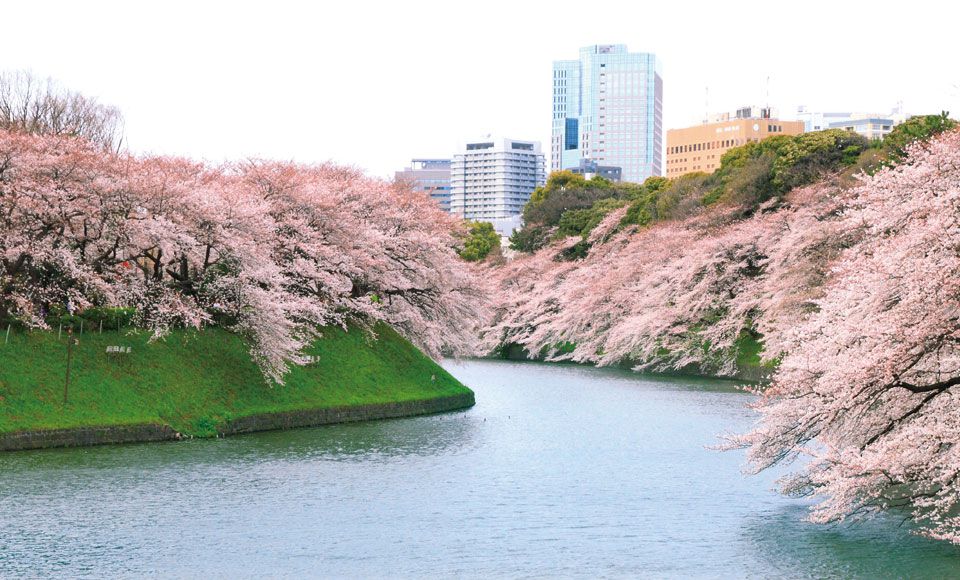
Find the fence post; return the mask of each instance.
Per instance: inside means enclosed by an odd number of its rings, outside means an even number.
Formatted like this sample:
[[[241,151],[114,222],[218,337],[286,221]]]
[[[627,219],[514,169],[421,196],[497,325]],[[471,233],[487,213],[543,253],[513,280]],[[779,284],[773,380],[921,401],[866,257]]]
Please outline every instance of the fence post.
[[[80,331],[80,335],[84,334],[83,333],[84,320],[81,317]]]
[[[10,332],[11,328],[11,324],[8,324],[7,330],[6,331],[5,342],[4,344],[6,345],[8,343],[9,339]]]
[[[62,321],[58,326],[58,342],[61,338],[62,334]]]
[[[99,334],[102,334],[103,326],[103,322],[101,318],[99,325]]]

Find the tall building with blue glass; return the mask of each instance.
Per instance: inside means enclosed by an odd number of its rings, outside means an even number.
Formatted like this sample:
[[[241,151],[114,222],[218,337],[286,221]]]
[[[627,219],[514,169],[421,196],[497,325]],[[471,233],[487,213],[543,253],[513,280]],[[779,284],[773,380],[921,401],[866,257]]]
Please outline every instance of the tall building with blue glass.
[[[578,60],[555,61],[553,65],[553,107],[551,153],[551,171],[580,167],[581,160],[589,160],[599,165],[620,167],[623,181],[641,182],[648,177],[662,174],[663,127],[662,122],[663,81],[661,63],[652,53],[629,53],[625,45],[594,45],[581,48]]]

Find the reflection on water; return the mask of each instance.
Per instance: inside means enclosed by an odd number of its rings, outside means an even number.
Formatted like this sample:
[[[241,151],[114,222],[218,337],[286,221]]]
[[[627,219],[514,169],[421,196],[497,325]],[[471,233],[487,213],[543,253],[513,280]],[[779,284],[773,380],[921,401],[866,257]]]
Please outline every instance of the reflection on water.
[[[477,391],[477,406],[469,411],[434,416],[251,435],[220,440],[13,453],[0,456],[0,576],[263,576],[456,576],[889,577],[940,577],[960,574],[958,550],[913,536],[889,520],[831,529],[802,522],[804,504],[771,493],[772,475],[744,478],[739,471],[742,454],[709,451],[718,433],[743,429],[754,419],[744,405],[750,398],[728,382],[680,378],[656,379],[621,371],[541,364],[474,361],[448,364],[448,369]]]
[[[134,463],[140,469],[181,469],[187,464],[199,466],[209,463],[219,466],[226,464],[260,463],[291,459],[304,460],[319,459],[337,461],[371,461],[409,455],[432,455],[451,452],[468,443],[474,420],[466,411],[428,417],[419,422],[399,421],[379,421],[338,425],[286,432],[278,431],[213,440],[192,440],[187,442],[94,447],[79,449],[57,449],[8,453],[0,456],[0,462],[8,473],[26,469],[34,471],[71,469],[80,472],[88,472],[96,476],[98,472],[124,468]]]
[[[782,575],[814,578],[831,577],[894,578],[960,578],[960,550],[948,544],[930,541],[907,532],[900,517],[888,516],[834,525],[813,525],[803,521],[808,511],[805,505],[786,504],[769,510],[761,517],[751,518],[737,541],[747,550],[754,551],[766,564],[779,570]]]

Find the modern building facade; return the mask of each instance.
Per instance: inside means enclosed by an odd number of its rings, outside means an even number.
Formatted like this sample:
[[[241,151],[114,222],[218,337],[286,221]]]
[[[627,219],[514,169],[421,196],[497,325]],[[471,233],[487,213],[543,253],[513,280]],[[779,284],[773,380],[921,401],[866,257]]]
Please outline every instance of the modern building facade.
[[[887,114],[856,112],[825,112],[811,111],[804,106],[798,107],[797,118],[805,123],[805,132],[816,131],[834,128],[840,128],[856,132],[870,139],[881,139],[891,132],[894,127],[906,120],[909,116],[904,113],[902,104],[899,104]]]
[[[842,129],[857,133],[871,140],[876,139],[882,139],[891,132],[896,123],[893,119],[883,118],[861,118],[842,122],[834,122],[830,124],[830,129]]]
[[[423,192],[433,198],[444,211],[450,211],[451,193],[451,159],[413,159],[410,166],[404,170],[395,172],[395,180],[407,182],[417,191]]]
[[[545,161],[539,142],[487,137],[466,143],[462,149],[453,156],[451,171],[451,212],[471,220],[492,222],[499,231],[512,228],[527,201],[535,188],[545,184]]]
[[[775,118],[771,109],[756,107],[744,107],[731,114],[718,115],[699,125],[678,129],[672,129],[667,132],[666,176],[672,178],[691,172],[700,172],[711,173],[719,168],[722,155],[730,149],[751,142],[757,142],[771,136],[780,135],[796,135],[804,132],[804,123],[800,121],[786,121]]]
[[[652,53],[629,53],[625,45],[594,45],[580,49],[579,60],[562,60],[553,62],[553,107],[550,167],[552,171],[579,168],[581,160],[588,160],[604,166],[620,167],[623,181],[640,182],[653,175],[661,175],[663,139],[662,116],[663,86],[661,62]]]
[[[805,124],[804,132],[810,132],[824,130],[828,129],[833,122],[844,122],[853,118],[854,113],[848,112],[828,112],[810,111],[805,106],[798,107],[797,118]]]
[[[599,176],[614,182],[618,182],[622,180],[622,170],[618,167],[598,165],[595,161],[581,158],[579,166],[569,169],[574,173],[582,175],[587,179],[591,179],[595,176]]]

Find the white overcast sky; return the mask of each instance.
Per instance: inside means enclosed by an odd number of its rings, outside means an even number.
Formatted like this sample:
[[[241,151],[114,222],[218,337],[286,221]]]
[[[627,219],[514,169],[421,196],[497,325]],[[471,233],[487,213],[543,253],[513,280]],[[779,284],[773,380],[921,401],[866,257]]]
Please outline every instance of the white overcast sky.
[[[575,59],[581,45],[623,43],[632,51],[654,51],[664,64],[664,128],[699,123],[708,105],[711,112],[730,110],[742,104],[766,104],[769,83],[769,102],[787,119],[801,103],[815,109],[887,112],[900,100],[908,113],[949,111],[960,117],[960,9],[955,1],[845,2],[840,0],[791,2],[579,1],[459,1],[225,2],[48,2],[32,0],[4,3],[0,31],[0,69],[29,69],[122,109],[129,146],[137,152],[183,155],[215,161],[253,156],[311,162],[330,160],[359,167],[386,178],[414,157],[449,156],[460,142],[487,133],[549,142],[552,60]]]

